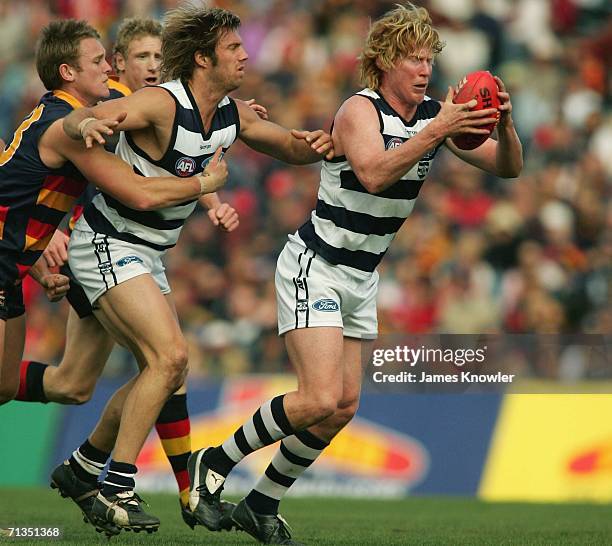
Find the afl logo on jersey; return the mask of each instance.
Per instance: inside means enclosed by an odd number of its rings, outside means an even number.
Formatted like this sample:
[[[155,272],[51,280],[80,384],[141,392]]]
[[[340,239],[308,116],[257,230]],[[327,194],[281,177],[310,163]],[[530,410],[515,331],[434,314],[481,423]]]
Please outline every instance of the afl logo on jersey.
[[[187,157],[183,157],[176,161],[175,170],[179,177],[186,177],[190,176],[194,173],[196,164],[192,158]]]
[[[393,137],[387,142],[386,146],[386,150],[389,150],[394,149],[402,145],[404,141],[401,138],[397,137]]]

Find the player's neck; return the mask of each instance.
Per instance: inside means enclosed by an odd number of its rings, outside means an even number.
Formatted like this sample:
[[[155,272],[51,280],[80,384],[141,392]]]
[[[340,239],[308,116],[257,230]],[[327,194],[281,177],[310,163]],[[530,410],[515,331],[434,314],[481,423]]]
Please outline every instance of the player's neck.
[[[214,115],[217,109],[217,105],[227,93],[224,89],[217,88],[214,84],[200,75],[196,72],[193,76],[187,83],[200,112],[205,127],[209,126]]]
[[[65,93],[74,99],[84,107],[92,107],[96,105],[97,101],[91,99],[81,94],[75,86],[69,85],[62,85],[59,89],[55,90],[61,93]]]
[[[383,85],[380,86],[379,92],[390,106],[405,120],[411,120],[417,109],[418,104],[409,104],[404,100],[389,86]]]

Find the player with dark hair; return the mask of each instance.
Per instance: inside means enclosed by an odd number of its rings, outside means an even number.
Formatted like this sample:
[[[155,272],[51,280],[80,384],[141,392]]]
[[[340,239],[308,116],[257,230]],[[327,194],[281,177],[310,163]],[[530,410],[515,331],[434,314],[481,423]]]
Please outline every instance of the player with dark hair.
[[[104,57],[104,50],[94,29],[82,21],[66,20],[49,24],[43,31],[37,50],[36,63],[41,79],[50,92],[44,95],[36,108],[25,118],[0,156],[0,353],[2,357],[0,368],[0,403],[14,398],[19,385],[19,364],[23,351],[25,324],[21,282],[41,255],[63,217],[86,186],[86,177],[120,201],[139,210],[149,210],[181,202],[215,190],[224,178],[195,176],[178,184],[175,177],[144,178],[138,175],[125,163],[102,149],[90,150],[66,137],[63,131],[61,118],[77,107],[94,104],[109,93],[107,83],[110,67]]]
[[[93,315],[91,307],[83,291],[71,274],[67,266],[67,249],[69,237],[63,231],[57,230],[43,254],[49,268],[61,266],[61,272],[71,277],[72,283],[67,297],[72,307],[69,315],[67,329],[67,341],[63,358],[59,366],[48,366],[44,364],[26,361],[21,363],[20,383],[16,400],[39,402],[55,402],[69,404],[83,404],[91,398],[96,383],[113,346],[112,338],[100,325]],[[112,65],[123,67],[117,79],[108,79],[108,99],[124,97],[149,83],[153,85],[160,83],[161,48],[161,24],[153,20],[143,19],[127,19],[119,28],[117,37],[122,53],[116,53]],[[90,185],[79,199],[69,222],[70,231],[82,213],[84,204],[90,203],[97,190]],[[107,142],[106,149],[113,152],[117,142]],[[131,45],[130,37],[138,41]],[[147,59],[144,64],[140,57]],[[115,140],[107,136],[108,141]]]
[[[66,262],[69,237],[61,230],[57,230],[43,255],[49,267],[62,266],[59,271],[71,279],[67,296],[71,305],[66,330],[66,344],[62,360],[57,367],[34,361],[22,361],[17,400],[44,403],[83,404],[89,400],[114,344],[111,337],[93,315],[93,310],[84,292],[72,274]],[[131,18],[123,21],[118,30],[112,63],[119,77],[109,79],[110,99],[126,96],[146,85],[160,84],[161,46],[162,25],[155,20]],[[187,405],[186,389],[183,384],[165,403],[155,424],[178,485],[182,518],[192,529],[197,523],[188,507],[189,484],[187,461],[191,451],[190,424]],[[97,493],[99,473],[110,453],[116,437],[105,432],[99,435],[97,430],[53,473],[53,484],[74,500],[90,492]],[[210,220],[226,231],[231,231],[237,227],[236,214],[233,208],[220,202],[214,193],[201,197],[201,203],[207,207]],[[81,197],[69,224],[71,230],[81,214],[84,204],[91,202],[96,190],[89,185]],[[90,495],[85,502],[76,502],[88,518],[92,500]],[[248,101],[261,117],[267,117],[266,108]],[[114,151],[117,139],[107,136],[106,148]],[[53,294],[49,294],[49,298],[58,298]]]
[[[275,281],[277,296],[279,329],[298,378],[298,389],[265,402],[248,421],[220,446],[194,451],[189,466],[193,494],[200,495],[202,509],[194,514],[205,522],[220,513],[219,500],[225,479],[237,463],[253,451],[282,439],[279,450],[253,490],[238,504],[232,515],[233,520],[256,539],[267,544],[295,544],[283,518],[278,515],[279,503],[285,493],[356,414],[360,393],[366,342],[377,336],[376,300],[378,280],[377,267],[406,217],[410,214],[435,155],[443,143],[462,160],[501,177],[518,177],[522,167],[522,147],[512,123],[510,98],[499,79],[500,116],[497,141],[490,139],[473,151],[459,150],[448,137],[464,134],[489,134],[482,126],[496,123],[498,113],[494,108],[470,112],[476,101],[454,105],[452,88],[443,104],[425,95],[431,77],[434,58],[443,46],[426,10],[409,4],[400,5],[372,24],[361,58],[361,77],[367,87],[344,102],[335,117],[332,134],[335,157],[323,163],[317,206],[309,220],[290,236],[278,260]]]
[[[99,320],[130,348],[143,368],[141,374],[113,396],[97,428],[106,427],[120,414],[121,423],[107,477],[91,511],[102,525],[111,523],[120,528],[154,531],[160,526],[157,518],[145,513],[133,491],[136,458],[162,405],[183,381],[187,363],[186,344],[177,322],[161,260],[165,251],[176,243],[183,223],[196,204],[187,203],[151,214],[141,214],[103,193],[96,196],[75,227],[69,246],[70,265],[85,290]],[[330,136],[322,131],[289,131],[262,119],[245,102],[229,98],[227,94],[240,86],[248,57],[238,34],[239,18],[226,10],[188,6],[169,12],[165,20],[162,44],[162,72],[172,80],[159,86],[145,88],[124,99],[106,102],[94,108],[75,112],[65,120],[66,131],[74,138],[84,138],[87,144],[104,141],[105,119],[113,119],[124,110],[130,114],[118,127],[122,132],[116,153],[146,175],[171,172],[186,176],[199,171],[210,161],[214,164],[221,150],[226,151],[238,136],[255,149],[291,163],[313,163],[331,152]],[[98,270],[100,252],[104,252],[106,268]],[[139,304],[147,300],[150,312],[144,315]],[[93,115],[101,121],[87,119]]]
[[[66,328],[66,346],[59,367],[33,361],[22,361],[20,369],[20,384],[16,399],[31,402],[81,404],[89,400],[114,344],[113,339],[95,318],[89,301],[66,264],[68,237],[62,230],[57,230],[43,254],[45,259],[37,262],[38,266],[61,267],[59,272],[70,278],[70,288],[67,294],[71,307]],[[150,19],[127,19],[119,26],[113,64],[118,71],[118,79],[109,79],[109,99],[123,97],[146,85],[160,84],[161,46],[162,24]],[[74,500],[85,498],[77,503],[87,518],[93,501],[91,493],[97,494],[99,473],[110,454],[115,438],[111,430],[96,431],[76,450],[66,462],[55,470],[52,477],[53,486]],[[156,427],[177,482],[180,497],[181,511],[184,521],[193,528],[196,522],[187,508],[189,488],[187,461],[191,451],[190,427],[185,386],[181,387],[165,404],[156,422]],[[218,207],[213,194],[202,197],[203,202],[212,204],[209,212],[221,226],[235,225],[235,211],[225,204],[217,217]],[[90,202],[97,191],[90,184],[79,200],[69,224],[71,230],[82,211],[83,205]],[[114,151],[116,139],[107,138],[107,150]]]

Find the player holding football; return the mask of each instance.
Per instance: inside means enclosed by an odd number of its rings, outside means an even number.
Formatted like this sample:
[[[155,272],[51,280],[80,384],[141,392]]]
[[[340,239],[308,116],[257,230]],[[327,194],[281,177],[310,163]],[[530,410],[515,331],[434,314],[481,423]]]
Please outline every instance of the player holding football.
[[[214,190],[225,181],[223,176],[202,177],[196,176],[179,182],[176,177],[149,179],[136,175],[128,165],[101,149],[89,151],[82,144],[71,141],[63,132],[61,119],[75,107],[95,103],[109,94],[107,83],[110,67],[104,58],[104,49],[95,30],[82,21],[68,20],[49,24],[43,31],[36,53],[37,68],[42,81],[50,92],[43,96],[38,106],[24,119],[0,157],[0,355],[0,404],[14,398],[19,382],[19,364],[23,351],[25,324],[21,282],[48,244],[55,229],[87,184],[86,177],[124,203],[141,210],[149,210],[183,202]]]
[[[187,203],[148,216],[123,206],[109,196],[100,193],[93,201],[75,227],[69,246],[70,265],[85,290],[99,320],[130,348],[145,370],[112,398],[99,426],[121,414],[121,423],[108,474],[91,510],[102,525],[110,523],[122,528],[155,531],[159,525],[159,519],[144,512],[134,491],[135,460],[162,405],[183,381],[187,364],[186,345],[177,323],[172,301],[166,296],[170,290],[161,265],[161,255],[177,241],[183,223],[196,204]],[[170,12],[167,17],[162,42],[163,68],[170,81],[162,86],[145,88],[124,99],[106,102],[93,109],[76,112],[64,121],[66,130],[73,137],[101,141],[105,122],[86,121],[89,116],[114,120],[124,110],[130,114],[118,127],[122,131],[117,153],[145,174],[164,172],[191,174],[205,166],[219,146],[226,150],[238,136],[252,147],[290,163],[303,164],[318,161],[327,153],[331,158],[331,137],[322,131],[289,131],[259,118],[246,102],[228,98],[226,94],[240,86],[248,57],[237,32],[240,21],[233,13],[220,9],[185,7]],[[141,313],[141,301],[147,301],[148,313]]]
[[[194,514],[208,527],[220,518],[219,501],[225,478],[240,460],[261,447],[282,440],[279,450],[255,487],[233,512],[233,520],[260,542],[274,544],[295,544],[283,519],[277,515],[279,503],[286,491],[355,415],[360,397],[364,344],[377,336],[376,300],[378,277],[376,268],[411,209],[438,149],[444,144],[462,160],[503,178],[519,176],[522,166],[522,148],[512,122],[510,97],[498,78],[500,106],[497,141],[490,139],[473,151],[459,150],[449,138],[461,134],[489,134],[482,126],[496,122],[497,110],[468,111],[477,103],[453,104],[453,89],[442,104],[426,96],[434,59],[443,46],[426,10],[409,4],[394,9],[372,24],[361,58],[361,78],[367,87],[346,100],[335,117],[332,134],[335,158],[323,163],[317,206],[309,220],[290,237],[278,260],[276,276],[279,334],[284,334],[287,351],[298,376],[298,389],[265,402],[248,421],[220,446],[194,452],[189,462],[192,503],[198,502]]]

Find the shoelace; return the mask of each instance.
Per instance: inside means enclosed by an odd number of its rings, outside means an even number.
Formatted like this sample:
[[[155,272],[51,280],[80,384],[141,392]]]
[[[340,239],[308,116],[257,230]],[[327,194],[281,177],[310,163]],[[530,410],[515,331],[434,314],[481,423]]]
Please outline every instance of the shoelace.
[[[139,511],[140,507],[140,502],[148,506],[150,505],[135,492],[133,491],[128,495],[123,496],[125,497],[120,497],[121,494],[118,494],[117,504],[124,505],[126,510],[133,511]]]

